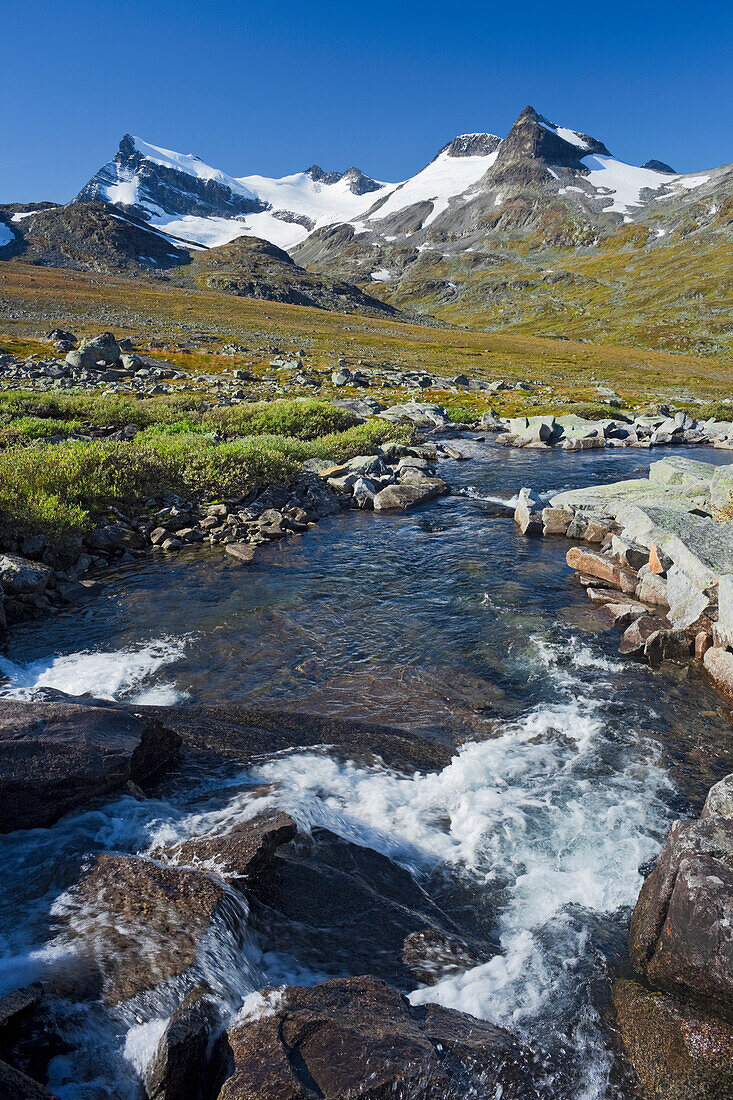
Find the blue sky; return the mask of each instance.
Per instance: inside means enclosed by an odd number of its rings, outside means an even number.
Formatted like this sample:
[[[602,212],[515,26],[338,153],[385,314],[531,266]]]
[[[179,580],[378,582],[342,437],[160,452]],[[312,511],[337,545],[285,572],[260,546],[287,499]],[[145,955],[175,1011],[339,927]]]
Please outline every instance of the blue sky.
[[[233,175],[284,175],[316,162],[329,169],[344,169],[353,163],[377,178],[393,181],[414,174],[456,133],[488,130],[503,135],[526,102],[553,120],[600,137],[616,156],[636,164],[656,156],[684,172],[733,161],[733,4],[714,0],[704,5],[670,0],[493,3],[367,2],[312,0],[304,3],[165,0],[74,1],[17,0],[4,14],[0,66],[0,201],[68,200],[103,162],[111,157],[126,130],[158,145],[197,155]]]

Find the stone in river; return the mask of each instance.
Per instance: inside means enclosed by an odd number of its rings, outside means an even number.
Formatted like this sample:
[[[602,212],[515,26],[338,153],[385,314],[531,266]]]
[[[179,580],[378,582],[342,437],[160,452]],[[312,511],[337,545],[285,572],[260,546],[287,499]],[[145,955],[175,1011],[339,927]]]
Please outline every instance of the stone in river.
[[[660,629],[649,635],[644,644],[644,655],[652,668],[657,668],[666,660],[686,663],[692,655],[692,643],[685,631],[673,629]]]
[[[419,482],[410,484],[389,485],[376,494],[373,499],[373,507],[375,511],[402,510],[420,503],[431,500],[447,491],[447,484],[441,478],[421,478]]]
[[[122,708],[103,704],[91,705],[62,702],[27,702],[4,699],[0,711],[0,832],[50,825],[63,814],[93,798],[121,788],[130,780],[147,789],[178,761],[181,738],[156,719],[145,720]]]
[[[205,995],[200,988],[190,992],[172,1015],[159,1042],[154,1055],[145,1069],[144,1077],[147,1100],[189,1100],[193,1097],[215,1095],[222,1080],[217,1078],[217,1059],[212,1057],[212,1041],[219,1022],[219,1014],[213,1001]]]
[[[230,543],[226,545],[225,552],[236,561],[241,564],[248,564],[253,560],[255,553],[255,547],[248,543],[237,542],[239,543]]]
[[[710,788],[700,818],[717,817],[733,821],[733,774],[726,777]]]
[[[150,990],[167,979],[180,978],[194,966],[204,936],[208,933],[227,896],[223,885],[207,873],[175,867],[162,867],[151,860],[139,857],[101,854],[75,889],[67,908],[70,935],[75,937],[86,947],[93,974],[100,979],[104,1003],[113,1005]]]
[[[618,1030],[624,1051],[642,1088],[642,1095],[649,1100],[729,1100],[733,1095],[733,1024],[678,1001],[662,993],[649,991],[633,981],[617,980],[613,988],[613,1002]]]
[[[524,535],[543,535],[543,510],[544,502],[531,488],[523,487],[519,492],[514,514],[515,521],[519,526],[520,532]]]
[[[261,872],[270,862],[277,848],[293,839],[297,831],[296,824],[288,814],[273,808],[236,825],[227,833],[199,837],[178,843],[164,850],[165,856],[180,864],[214,862],[221,873],[246,878]]]
[[[552,534],[561,535],[565,535],[572,520],[573,516],[571,512],[567,510],[558,508],[545,507],[542,511],[543,536]]]
[[[505,1030],[462,1013],[433,1004],[415,1008],[400,993],[381,980],[366,976],[334,979],[308,988],[292,987],[265,993],[258,1013],[227,1030],[234,1070],[220,1092],[219,1100],[310,1100],[313,1096],[329,1100],[358,1097],[362,1100],[385,1100],[389,1097],[460,1099],[465,1098],[478,1078],[483,1096],[505,1096],[517,1100],[540,1100],[548,1094],[537,1082],[531,1052]]]
[[[625,655],[638,656],[643,655],[645,643],[650,636],[662,630],[668,630],[670,625],[667,619],[654,615],[645,615],[638,618],[629,625],[622,636],[619,647],[619,652]]]

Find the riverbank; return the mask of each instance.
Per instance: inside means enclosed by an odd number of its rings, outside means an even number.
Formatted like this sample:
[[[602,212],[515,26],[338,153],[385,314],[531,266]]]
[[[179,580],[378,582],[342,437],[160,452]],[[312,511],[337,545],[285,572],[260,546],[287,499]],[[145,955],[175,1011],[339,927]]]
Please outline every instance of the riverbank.
[[[733,468],[671,456],[650,465],[648,479],[637,479],[557,493],[547,502],[525,487],[520,493],[514,517],[523,535],[560,536],[589,543],[594,549],[570,548],[566,560],[594,604],[616,626],[623,630],[619,652],[647,661],[656,668],[665,660],[683,662],[693,658],[701,661],[716,686],[728,696],[733,696],[733,525],[731,515],[733,496]]]

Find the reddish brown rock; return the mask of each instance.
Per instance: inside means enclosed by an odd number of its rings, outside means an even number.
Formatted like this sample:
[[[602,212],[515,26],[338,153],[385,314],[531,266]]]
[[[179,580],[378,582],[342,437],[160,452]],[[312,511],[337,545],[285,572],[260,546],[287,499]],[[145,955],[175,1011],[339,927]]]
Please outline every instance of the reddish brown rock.
[[[531,1053],[504,1030],[464,1014],[432,1004],[416,1008],[387,983],[369,976],[335,979],[309,988],[291,987],[268,994],[257,1017],[228,1029],[233,1070],[219,1094],[219,1100],[311,1100],[314,1096],[329,1100],[358,1097],[362,1100],[386,1100],[390,1097],[409,1097],[418,1100],[463,1100],[479,1078],[482,1096],[506,1096],[518,1100],[540,1100],[546,1094],[536,1082]]]
[[[270,862],[277,848],[293,839],[297,831],[297,825],[287,813],[272,809],[237,825],[226,834],[197,837],[171,846],[163,851],[166,857],[182,864],[187,864],[213,861],[222,873],[246,878],[261,872]]]
[[[626,655],[642,656],[647,639],[656,632],[669,629],[670,625],[667,619],[658,616],[647,614],[635,620],[625,631],[621,638],[619,652]]]
[[[718,647],[711,647],[704,653],[703,662],[705,669],[717,687],[727,695],[733,697],[733,653]]]
[[[712,816],[700,820],[675,822],[669,834],[656,866],[644,883],[631,918],[629,948],[637,969],[655,985],[673,993],[679,993],[725,1006],[733,1004],[733,921],[731,917],[731,899],[733,895],[733,820]]]
[[[613,988],[613,1002],[618,1030],[624,1051],[632,1066],[646,1100],[730,1100],[733,1096],[733,1024],[679,1002],[662,993],[652,992],[631,981],[617,981]]]
[[[82,941],[86,949],[91,970],[100,980],[105,1004],[115,1004],[151,989],[164,980],[183,975],[195,962],[201,941],[211,926],[226,896],[223,885],[204,872],[162,866],[142,857],[103,855],[97,857],[93,866],[75,890],[68,914],[70,935]]]
[[[576,570],[580,573],[601,579],[613,587],[621,589],[623,579],[629,585],[633,579],[632,592],[636,586],[636,573],[621,565],[611,556],[576,546],[567,551],[566,560],[569,567]]]

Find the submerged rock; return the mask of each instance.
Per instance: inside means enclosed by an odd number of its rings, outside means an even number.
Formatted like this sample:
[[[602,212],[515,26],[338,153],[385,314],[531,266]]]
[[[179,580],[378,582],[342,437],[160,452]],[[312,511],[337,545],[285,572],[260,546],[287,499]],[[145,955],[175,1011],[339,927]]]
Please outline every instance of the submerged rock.
[[[75,889],[68,907],[69,933],[73,939],[82,941],[94,974],[100,978],[104,1003],[113,1005],[151,990],[168,979],[180,977],[194,966],[204,937],[211,930],[217,913],[224,916],[226,893],[223,885],[206,873],[173,867],[162,867],[147,858],[101,854]]]
[[[330,1100],[359,1096],[363,1100],[384,1100],[388,1097],[435,1098],[462,1100],[468,1095],[488,1100],[503,1095],[518,1100],[537,1100],[545,1094],[536,1085],[532,1054],[506,1031],[482,1020],[433,1004],[416,1008],[385,982],[368,976],[330,980],[310,988],[290,987],[266,995],[258,1015],[227,1030],[233,1068],[220,1093],[220,1100],[310,1100],[315,1096]]]

